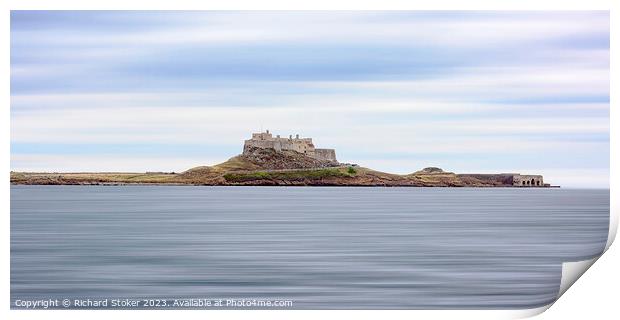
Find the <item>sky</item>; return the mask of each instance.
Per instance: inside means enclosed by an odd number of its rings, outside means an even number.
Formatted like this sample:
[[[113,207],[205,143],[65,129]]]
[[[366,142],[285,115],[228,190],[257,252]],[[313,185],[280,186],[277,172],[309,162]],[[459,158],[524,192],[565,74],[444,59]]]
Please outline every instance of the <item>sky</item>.
[[[393,173],[410,173],[431,165],[459,173],[519,172],[523,174],[543,174],[547,182],[568,187],[608,188],[609,184],[609,90],[609,15],[607,11],[537,12],[452,11],[272,12],[194,11],[11,11],[11,171],[77,172],[82,171],[182,171],[200,165],[214,165],[242,152],[243,140],[266,128],[275,134],[311,137],[318,148],[335,148],[338,160]]]

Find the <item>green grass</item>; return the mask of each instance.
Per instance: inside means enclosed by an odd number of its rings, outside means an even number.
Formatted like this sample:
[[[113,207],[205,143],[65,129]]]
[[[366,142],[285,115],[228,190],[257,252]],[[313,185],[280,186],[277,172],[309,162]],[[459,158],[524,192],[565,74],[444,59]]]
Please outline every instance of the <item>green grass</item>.
[[[287,180],[291,181],[314,180],[319,180],[324,178],[337,177],[350,177],[354,175],[349,172],[344,172],[338,168],[327,168],[323,169],[316,169],[295,171],[269,172],[261,171],[245,173],[228,173],[223,176],[229,182],[242,182],[258,180]]]
[[[225,162],[219,164],[212,167],[214,170],[222,172],[231,171],[254,170],[260,169],[258,166],[249,162],[239,155],[230,159]]]

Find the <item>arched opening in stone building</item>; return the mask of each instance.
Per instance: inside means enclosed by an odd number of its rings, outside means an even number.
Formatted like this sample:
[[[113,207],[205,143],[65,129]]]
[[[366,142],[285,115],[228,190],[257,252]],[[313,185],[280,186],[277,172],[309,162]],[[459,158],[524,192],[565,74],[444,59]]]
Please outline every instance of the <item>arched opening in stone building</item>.
[[[532,178],[531,183],[532,186],[535,185],[535,180],[533,179]]]
[[[526,181],[522,181],[522,185],[525,186],[526,185]]]
[[[530,185],[530,181],[528,179],[527,183],[528,187]]]
[[[540,186],[540,181],[536,181],[536,186]]]

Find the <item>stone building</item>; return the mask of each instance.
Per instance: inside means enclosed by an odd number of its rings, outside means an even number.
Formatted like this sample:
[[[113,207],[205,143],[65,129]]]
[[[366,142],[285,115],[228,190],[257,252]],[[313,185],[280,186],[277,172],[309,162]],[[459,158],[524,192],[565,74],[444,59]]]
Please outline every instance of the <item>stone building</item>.
[[[244,141],[244,154],[252,147],[258,148],[271,149],[278,151],[287,150],[299,152],[309,157],[320,160],[337,161],[335,151],[334,149],[325,149],[315,148],[311,138],[300,138],[298,134],[294,137],[290,134],[288,138],[281,138],[279,134],[274,138],[270,132],[267,129],[266,132],[254,133],[252,134],[252,138]]]
[[[512,186],[527,187],[541,187],[545,186],[542,175],[529,175],[513,174],[512,177]]]

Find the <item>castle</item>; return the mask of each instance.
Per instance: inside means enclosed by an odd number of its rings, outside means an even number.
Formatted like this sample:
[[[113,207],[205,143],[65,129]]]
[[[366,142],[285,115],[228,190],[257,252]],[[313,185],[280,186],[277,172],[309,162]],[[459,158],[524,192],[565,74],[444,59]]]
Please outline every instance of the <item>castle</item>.
[[[335,151],[334,149],[323,149],[315,148],[311,138],[299,138],[298,133],[294,138],[290,134],[288,138],[281,138],[279,134],[274,138],[270,132],[267,129],[266,132],[253,133],[251,139],[245,140],[243,153],[246,155],[250,148],[255,147],[253,148],[273,149],[277,151],[288,150],[297,152],[318,160],[333,161],[337,163]]]

